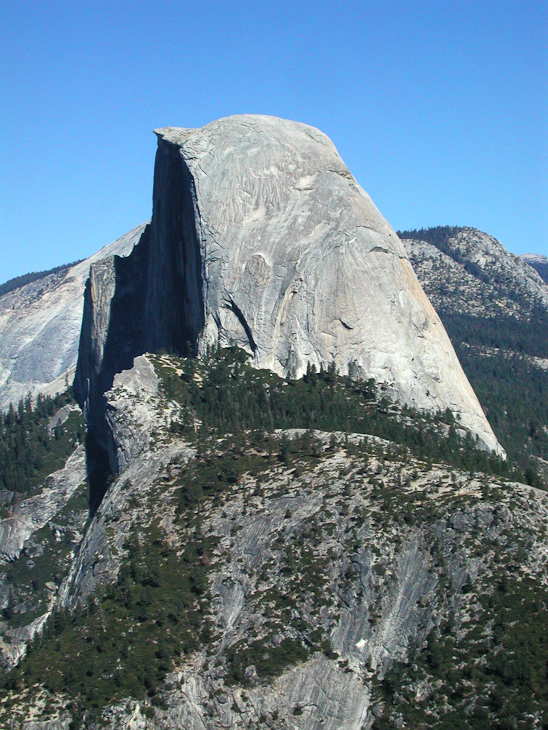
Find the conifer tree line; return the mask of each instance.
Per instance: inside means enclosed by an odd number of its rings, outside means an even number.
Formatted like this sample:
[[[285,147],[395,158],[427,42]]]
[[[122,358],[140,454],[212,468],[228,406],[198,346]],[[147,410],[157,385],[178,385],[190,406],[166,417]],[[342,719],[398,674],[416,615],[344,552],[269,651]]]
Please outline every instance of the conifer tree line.
[[[436,414],[418,411],[392,402],[372,380],[364,381],[337,374],[334,363],[319,372],[310,364],[302,379],[282,378],[266,370],[255,370],[247,361],[248,355],[234,346],[210,352],[205,361],[189,358],[177,360],[183,375],[177,375],[172,367],[166,368],[161,359],[155,360],[165,396],[182,404],[182,416],[170,426],[173,432],[198,440],[230,433],[236,438],[244,431],[266,431],[295,428],[371,434],[407,448],[418,458],[443,462],[462,469],[504,475],[523,481],[539,482],[526,457],[518,464],[504,461],[478,449],[472,435],[463,440],[458,434],[459,424],[450,411]]]
[[[79,260],[71,263],[62,265],[49,270],[45,270],[37,272],[33,272],[13,278],[0,285],[0,297],[10,292],[23,287],[34,281],[38,281],[52,274],[62,273],[75,266],[83,260]]]
[[[540,478],[537,458],[548,460],[548,370],[543,369],[536,358],[548,359],[548,312],[545,305],[517,287],[514,279],[505,280],[502,272],[485,273],[476,263],[467,260],[451,240],[464,228],[455,226],[440,226],[432,228],[398,231],[400,238],[426,241],[464,267],[468,273],[488,285],[482,294],[481,304],[491,315],[483,316],[458,311],[449,292],[441,298],[437,311],[452,342],[460,362],[474,390],[497,437],[507,452],[509,462],[517,465],[522,473],[523,480],[536,486],[545,485]],[[497,303],[509,300],[517,303],[519,315],[510,312]],[[437,294],[444,294],[445,283],[441,282]]]
[[[16,407],[12,403],[6,413],[0,413],[0,489],[27,495],[51,472],[61,468],[77,443],[83,439],[83,421],[80,414],[74,411],[66,423],[47,432],[49,419],[63,406],[74,402],[70,392],[54,397],[38,395],[35,400],[29,395],[20,401]]]

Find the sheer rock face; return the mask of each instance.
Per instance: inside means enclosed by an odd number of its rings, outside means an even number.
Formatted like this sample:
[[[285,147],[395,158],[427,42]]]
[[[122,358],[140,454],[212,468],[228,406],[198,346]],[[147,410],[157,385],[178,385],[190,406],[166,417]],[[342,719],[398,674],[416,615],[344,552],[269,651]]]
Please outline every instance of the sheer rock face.
[[[234,342],[253,354],[255,366],[298,376],[304,373],[309,362],[319,368],[334,361],[338,370],[377,380],[396,398],[423,409],[452,409],[488,449],[500,449],[441,323],[412,270],[402,243],[343,163],[330,139],[312,127],[271,117],[246,115],[222,119],[198,130],[167,128],[155,131],[159,139],[151,251],[157,258],[148,283],[170,280],[175,264],[184,276],[183,296],[195,322],[188,334],[196,332],[200,322],[198,290],[203,298],[203,325],[196,343],[199,351],[217,343]],[[186,180],[186,205],[175,211],[157,183],[175,179]],[[147,330],[158,331],[154,324],[154,306],[148,306]],[[188,196],[193,202],[194,228],[190,237]],[[172,240],[179,246],[177,257],[165,257]]]
[[[7,408],[10,402],[16,402],[29,392],[51,394],[64,391],[67,384],[72,382],[77,361],[83,305],[83,295],[91,264],[112,255],[127,256],[142,235],[145,225],[140,225],[93,256],[67,270],[27,284],[0,297],[0,408]]]

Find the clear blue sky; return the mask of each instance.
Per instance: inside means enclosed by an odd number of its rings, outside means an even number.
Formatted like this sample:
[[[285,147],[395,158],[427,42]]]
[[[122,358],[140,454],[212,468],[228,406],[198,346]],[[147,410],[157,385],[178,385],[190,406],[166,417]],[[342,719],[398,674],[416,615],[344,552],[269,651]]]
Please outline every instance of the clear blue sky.
[[[539,1],[441,0],[281,1],[140,1],[79,2],[4,0],[0,14],[1,45],[0,114],[0,280],[85,257],[150,217],[155,138],[150,130],[163,126],[199,127],[217,118],[237,113],[263,113],[302,121],[318,127],[331,137],[348,166],[395,229],[454,223],[475,226],[496,236],[510,251],[548,253],[548,3]]]

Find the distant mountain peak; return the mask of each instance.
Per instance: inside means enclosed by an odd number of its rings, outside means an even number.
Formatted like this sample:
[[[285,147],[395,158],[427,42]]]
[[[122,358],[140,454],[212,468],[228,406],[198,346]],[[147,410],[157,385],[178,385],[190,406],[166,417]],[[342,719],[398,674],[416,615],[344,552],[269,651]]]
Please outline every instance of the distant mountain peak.
[[[539,254],[521,254],[520,257],[522,259],[534,269],[535,269],[541,278],[546,282],[548,282],[548,256],[543,255]]]

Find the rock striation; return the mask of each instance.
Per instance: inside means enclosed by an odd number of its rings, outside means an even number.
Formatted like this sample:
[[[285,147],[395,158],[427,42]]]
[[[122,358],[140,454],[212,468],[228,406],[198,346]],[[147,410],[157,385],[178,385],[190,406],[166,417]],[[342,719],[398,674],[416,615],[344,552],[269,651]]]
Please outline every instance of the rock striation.
[[[146,225],[142,224],[90,257],[65,271],[55,273],[16,289],[0,297],[0,408],[7,408],[10,402],[17,402],[29,392],[33,394],[42,393],[52,395],[65,390],[68,384],[72,383],[76,366],[82,318],[84,289],[92,265],[114,255],[122,257],[127,256],[141,237]]]
[[[334,363],[338,371],[381,382],[392,397],[424,410],[452,410],[487,449],[503,453],[462,370],[442,324],[416,278],[400,240],[343,163],[332,142],[318,130],[306,125],[266,116],[244,115],[222,119],[201,129],[160,128],[155,171],[153,218],[147,237],[124,262],[107,259],[92,267],[87,292],[75,388],[100,443],[106,448],[104,393],[111,387],[115,374],[129,367],[133,358],[147,351],[205,352],[208,348],[233,342],[251,354],[256,368],[267,368],[281,375],[301,376],[310,364],[319,369]]]

